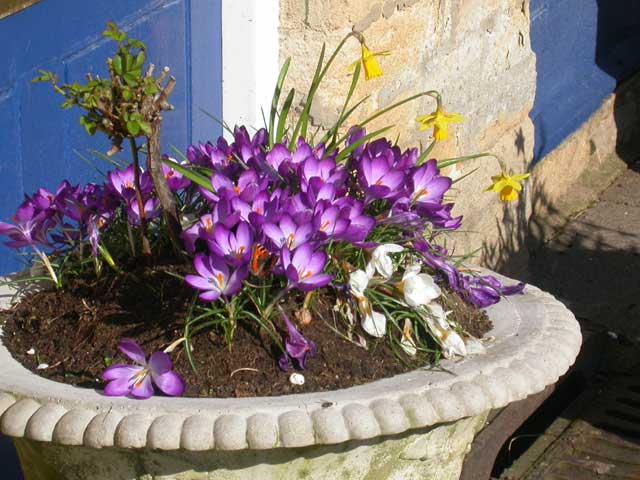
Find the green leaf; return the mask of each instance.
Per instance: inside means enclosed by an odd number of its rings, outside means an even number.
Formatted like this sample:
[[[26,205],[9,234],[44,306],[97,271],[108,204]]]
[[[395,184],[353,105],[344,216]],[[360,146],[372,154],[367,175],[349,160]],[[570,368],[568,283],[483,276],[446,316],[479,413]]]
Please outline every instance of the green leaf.
[[[92,121],[90,120],[88,116],[81,116],[79,120],[81,125],[83,126],[85,130],[89,135],[93,135],[95,133],[96,129],[96,124]]]
[[[151,128],[149,122],[139,121],[138,124],[140,128],[145,134],[150,135],[151,133]]]
[[[145,54],[143,50],[141,50],[137,55],[134,64],[135,67],[139,69],[144,65],[146,58]]]
[[[427,148],[428,149],[423,150],[417,159],[416,161],[416,165],[420,166],[431,152],[436,144],[436,140],[434,139]]]
[[[320,142],[326,145],[329,139],[333,137],[333,143],[335,143],[337,133],[340,127],[352,112],[352,109],[347,112],[348,103],[349,104],[358,82],[361,69],[361,64],[357,62],[348,93],[346,97],[340,114],[336,122],[323,137]],[[362,101],[357,104],[358,106]]]
[[[484,152],[482,153],[452,158],[440,160],[437,163],[438,168],[440,169],[459,163],[471,160],[476,158],[487,157],[496,157],[492,154]]]
[[[171,160],[167,157],[162,157],[162,162],[169,166],[178,172],[198,185],[213,193],[215,193],[211,184],[211,180],[205,176],[198,173],[191,169]],[[171,147],[176,150],[175,147]]]
[[[292,87],[283,105],[278,122],[276,135],[275,138],[275,143],[279,143],[282,141],[287,118],[295,95],[295,91]]]
[[[291,60],[290,56],[284,63],[279,73],[274,92],[272,98],[268,129],[269,135],[269,146],[272,147],[274,143],[274,127],[280,95],[281,95],[282,87],[288,71]]]
[[[322,63],[324,59],[326,44],[323,44],[317,64],[302,112],[294,128],[288,149],[293,150],[297,141],[298,135],[306,136],[309,113],[313,100],[313,99],[321,78],[319,78],[322,68]]]
[[[358,140],[341,151],[336,158],[336,163],[340,163],[340,162],[348,157],[351,153],[353,151],[361,145],[393,127],[393,125],[391,125],[370,133]]]
[[[112,66],[114,70],[118,75],[122,75],[123,73],[123,68],[122,59],[120,55],[115,55],[112,60]]]
[[[133,120],[129,120],[126,124],[128,132],[132,135],[135,136],[140,132],[140,125],[137,121]]]
[[[138,84],[138,76],[134,74],[129,73],[125,73],[122,78],[125,80],[126,84],[132,87],[136,87]]]

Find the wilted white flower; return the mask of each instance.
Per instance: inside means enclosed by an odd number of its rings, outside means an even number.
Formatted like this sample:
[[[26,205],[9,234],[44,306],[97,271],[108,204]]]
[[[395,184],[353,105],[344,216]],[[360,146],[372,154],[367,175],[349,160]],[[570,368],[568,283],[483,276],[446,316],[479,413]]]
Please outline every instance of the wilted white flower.
[[[446,319],[447,315],[451,312],[445,312],[441,305],[434,303],[429,305],[430,315],[425,315],[424,318],[432,333],[442,347],[445,358],[449,358],[454,355],[463,356],[467,356],[467,351],[464,342],[458,333],[450,327]]]
[[[36,349],[32,348],[26,351],[28,352],[25,352],[29,355],[35,355],[35,350]]]
[[[376,270],[384,279],[389,279],[394,273],[392,260],[389,256],[390,253],[398,253],[403,251],[405,247],[395,244],[384,244],[375,248],[372,254],[372,257],[366,268],[366,273],[371,278]]]
[[[404,323],[402,336],[400,344],[401,348],[410,356],[415,356],[417,352],[417,349],[413,338],[412,331],[413,330],[411,321],[407,317]]]
[[[424,273],[420,273],[420,265],[414,265],[407,268],[403,276],[402,283],[405,302],[412,307],[417,307],[422,305],[426,305],[437,298],[441,295],[441,290],[430,275]]]
[[[363,315],[362,323],[362,327],[365,331],[365,332],[374,337],[383,337],[386,332],[386,324],[387,320],[384,314],[377,312],[373,311],[369,306],[368,310]]]
[[[367,287],[370,279],[370,277],[365,271],[361,270],[357,270],[350,273],[349,278],[349,286],[352,294],[358,299],[364,297],[364,291]]]

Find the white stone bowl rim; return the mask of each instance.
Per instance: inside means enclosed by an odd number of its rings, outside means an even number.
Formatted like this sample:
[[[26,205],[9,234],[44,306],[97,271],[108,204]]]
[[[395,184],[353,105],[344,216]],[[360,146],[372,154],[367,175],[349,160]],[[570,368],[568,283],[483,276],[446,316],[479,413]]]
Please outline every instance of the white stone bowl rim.
[[[66,445],[82,445],[94,448],[113,447],[170,450],[182,449],[190,451],[264,449],[341,443],[350,440],[363,440],[472,416],[526,397],[555,382],[573,364],[581,345],[580,328],[572,313],[550,295],[528,284],[523,294],[507,297],[486,310],[495,327],[489,334],[495,337],[486,354],[470,356],[458,361],[445,360],[434,370],[421,369],[362,385],[340,390],[273,397],[229,398],[178,398],[156,397],[147,400],[107,397],[100,391],[75,387],[45,379],[32,373],[16,361],[0,342],[0,431],[5,435]],[[7,305],[14,294],[7,286],[0,289],[0,305]],[[498,275],[504,282],[513,283],[510,279]]]

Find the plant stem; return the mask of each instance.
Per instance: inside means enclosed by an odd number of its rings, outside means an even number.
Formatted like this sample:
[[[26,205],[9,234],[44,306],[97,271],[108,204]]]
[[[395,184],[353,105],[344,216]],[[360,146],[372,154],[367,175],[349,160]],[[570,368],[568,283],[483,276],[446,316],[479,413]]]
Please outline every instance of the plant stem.
[[[152,178],[157,196],[161,204],[164,218],[168,228],[169,236],[171,242],[174,250],[177,253],[181,252],[181,244],[179,239],[181,228],[175,201],[173,194],[169,188],[162,169],[162,162],[160,150],[160,118],[151,122],[151,133],[147,138],[147,166]]]
[[[151,256],[151,250],[149,241],[147,237],[147,229],[144,206],[144,202],[142,198],[140,183],[140,172],[138,152],[138,147],[134,138],[129,136],[134,169],[134,189],[139,211],[140,227],[140,233],[142,248],[142,254],[146,256]]]

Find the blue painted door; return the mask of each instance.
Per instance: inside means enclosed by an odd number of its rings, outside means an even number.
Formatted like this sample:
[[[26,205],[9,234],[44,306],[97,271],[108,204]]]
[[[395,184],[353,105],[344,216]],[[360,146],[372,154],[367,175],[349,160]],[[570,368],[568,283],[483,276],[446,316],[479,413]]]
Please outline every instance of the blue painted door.
[[[535,102],[531,114],[535,129],[534,161],[538,161],[557,146],[572,133],[599,108],[603,100],[613,92],[618,82],[625,80],[640,69],[640,0],[531,0],[530,6],[531,20],[531,45],[536,55],[537,79]]]
[[[83,80],[86,72],[106,76],[105,59],[114,52],[114,43],[100,36],[108,20],[116,22],[120,28],[148,44],[148,61],[160,66],[168,66],[178,81],[170,99],[176,110],[164,114],[162,141],[167,150],[170,144],[182,150],[193,141],[202,140],[220,135],[220,128],[202,110],[221,118],[221,0],[43,0],[20,12],[0,20],[0,43],[2,50],[0,65],[0,220],[8,220],[25,195],[33,192],[40,186],[54,190],[63,178],[75,183],[101,180],[99,174],[75,153],[93,149],[105,152],[109,147],[108,140],[102,136],[89,137],[79,124],[80,111],[74,109],[63,111],[60,107],[62,99],[47,84],[32,84],[31,79],[42,69],[54,71],[63,83]],[[0,248],[0,275],[20,268],[19,258],[2,244]],[[99,167],[105,167],[100,160],[94,160]]]

